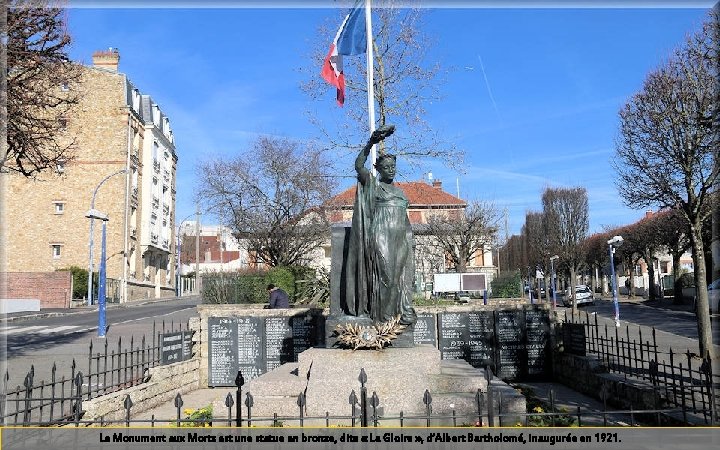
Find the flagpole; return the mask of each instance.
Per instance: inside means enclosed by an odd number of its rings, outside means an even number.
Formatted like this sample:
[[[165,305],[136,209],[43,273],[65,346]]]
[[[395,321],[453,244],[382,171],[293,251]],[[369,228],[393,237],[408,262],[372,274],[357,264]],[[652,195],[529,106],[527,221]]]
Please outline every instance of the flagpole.
[[[365,0],[366,34],[366,42],[367,48],[366,52],[367,62],[367,74],[366,78],[368,98],[369,130],[372,134],[375,130],[375,116],[374,93],[374,65],[372,43],[373,36],[372,32],[371,13],[371,0]],[[376,151],[377,144],[372,146],[371,153],[371,169],[374,176],[376,173],[375,166],[377,152]]]

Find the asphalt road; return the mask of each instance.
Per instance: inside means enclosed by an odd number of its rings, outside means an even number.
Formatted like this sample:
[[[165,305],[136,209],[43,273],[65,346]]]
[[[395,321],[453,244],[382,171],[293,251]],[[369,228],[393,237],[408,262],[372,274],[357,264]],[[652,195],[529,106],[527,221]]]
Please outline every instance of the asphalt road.
[[[104,338],[98,338],[98,312],[92,309],[81,309],[68,314],[32,318],[7,322],[0,325],[0,335],[6,342],[6,353],[3,360],[7,370],[7,384],[10,389],[22,384],[28,372],[34,366],[36,383],[51,380],[52,368],[56,364],[56,379],[71,377],[73,360],[78,370],[88,373],[88,358],[91,341],[93,346],[93,354],[104,351],[106,341],[108,346],[108,352],[118,351],[118,341],[124,349],[129,348],[131,337],[133,338],[133,348],[138,348],[144,335],[147,346],[153,343],[153,321],[157,333],[162,332],[163,322],[166,330],[178,329],[181,323],[185,330],[188,319],[196,315],[197,296],[169,301],[155,302],[126,307],[111,307],[106,310],[106,323],[108,327]]]

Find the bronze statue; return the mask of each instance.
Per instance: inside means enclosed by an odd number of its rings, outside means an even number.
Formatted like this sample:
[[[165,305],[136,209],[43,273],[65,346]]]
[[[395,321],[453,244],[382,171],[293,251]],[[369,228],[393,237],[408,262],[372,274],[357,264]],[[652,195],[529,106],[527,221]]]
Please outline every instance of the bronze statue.
[[[412,306],[414,275],[413,236],[407,213],[408,201],[401,189],[392,183],[396,173],[396,156],[389,154],[380,155],[375,164],[377,178],[364,166],[373,145],[380,142],[394,132],[394,125],[379,128],[373,132],[365,147],[360,151],[355,163],[358,180],[346,266],[345,314],[360,318],[369,317],[376,323],[388,322],[399,316],[401,325],[410,325],[416,321],[416,313]]]

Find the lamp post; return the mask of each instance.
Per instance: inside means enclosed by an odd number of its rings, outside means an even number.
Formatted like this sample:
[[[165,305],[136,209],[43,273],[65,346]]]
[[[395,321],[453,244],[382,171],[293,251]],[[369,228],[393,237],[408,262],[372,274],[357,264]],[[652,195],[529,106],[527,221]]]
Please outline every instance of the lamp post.
[[[184,236],[184,232],[181,236],[181,232],[183,229],[183,224],[192,216],[196,213],[191,213],[183,219],[180,223],[177,228],[177,241],[176,276],[176,289],[178,297],[181,297],[183,292],[182,287],[182,266],[181,259],[182,243],[182,239]]]
[[[100,261],[99,273],[98,294],[98,337],[105,337],[106,325],[106,225],[108,220],[108,216],[95,209],[92,209],[85,215],[92,220],[97,219],[102,220],[101,260]]]
[[[615,323],[618,328],[620,324],[619,319],[619,308],[617,290],[615,276],[614,261],[614,257],[615,249],[621,245],[624,239],[618,235],[607,241],[609,248],[610,260],[611,278],[611,282],[613,299],[615,314]]]
[[[556,281],[554,265],[554,261],[558,260],[560,256],[556,255],[554,255],[550,257],[551,269],[551,284],[553,303],[553,308],[556,308],[557,304],[556,299]]]
[[[94,217],[90,215],[85,215],[90,218],[89,248],[88,280],[88,291],[87,295],[88,301],[88,305],[93,305],[93,298],[92,294],[93,290],[93,267],[94,225]],[[95,211],[95,198],[101,186],[112,177],[120,174],[127,173],[127,169],[122,169],[105,177],[94,189],[91,201],[90,212]]]

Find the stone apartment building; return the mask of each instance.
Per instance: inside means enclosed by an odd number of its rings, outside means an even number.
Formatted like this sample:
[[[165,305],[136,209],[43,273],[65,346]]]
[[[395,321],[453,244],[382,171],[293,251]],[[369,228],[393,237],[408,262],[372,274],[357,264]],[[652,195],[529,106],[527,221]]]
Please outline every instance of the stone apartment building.
[[[46,306],[39,286],[18,292],[12,288],[29,274],[51,273],[72,266],[88,268],[90,220],[86,216],[94,198],[94,208],[107,216],[106,272],[108,280],[108,301],[125,301],[174,295],[175,287],[175,246],[174,221],[177,155],[169,119],[149,95],[141,93],[125,74],[118,71],[120,56],[116,49],[94,52],[92,66],[83,67],[82,82],[78,85],[58,87],[80,90],[80,103],[64,121],[66,138],[75,140],[74,158],[50,173],[44,173],[33,179],[7,174],[5,215],[7,256],[6,291],[7,298],[40,298],[42,306]],[[101,220],[95,220],[93,241],[94,271],[98,271],[101,251]]]

